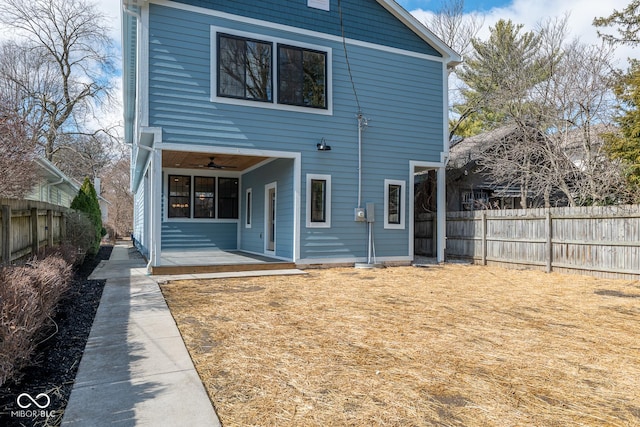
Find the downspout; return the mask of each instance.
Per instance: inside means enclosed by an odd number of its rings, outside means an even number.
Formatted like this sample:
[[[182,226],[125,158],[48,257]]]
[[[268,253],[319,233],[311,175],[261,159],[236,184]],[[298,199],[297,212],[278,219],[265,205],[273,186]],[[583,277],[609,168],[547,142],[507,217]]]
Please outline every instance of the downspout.
[[[357,114],[358,126],[358,200],[357,207],[362,208],[362,145],[362,132],[364,127],[368,126],[368,122],[360,110]]]
[[[139,20],[141,19],[141,16],[137,13],[128,9],[123,3],[122,8],[123,12]]]
[[[357,207],[361,208],[362,181],[362,113],[358,112],[357,116],[358,124],[358,194]]]
[[[55,182],[49,183],[45,185],[47,194],[47,199],[48,203],[51,203],[51,197],[50,190],[51,192],[51,187],[54,186],[61,184],[65,181],[62,177],[59,181]]]

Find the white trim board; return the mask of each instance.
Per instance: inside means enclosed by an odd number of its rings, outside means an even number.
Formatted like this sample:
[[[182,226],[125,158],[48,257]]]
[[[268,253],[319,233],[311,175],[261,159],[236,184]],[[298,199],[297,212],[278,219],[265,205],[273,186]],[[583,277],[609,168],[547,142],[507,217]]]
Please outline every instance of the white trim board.
[[[338,43],[342,43],[342,37],[282,24],[278,24],[266,21],[227,13],[190,5],[181,4],[168,0],[152,0],[151,3],[166,7],[192,12],[243,23],[292,33],[298,35],[303,35],[332,41]],[[373,49],[396,54],[446,63],[451,62],[445,57],[440,57],[377,44],[353,39],[345,38],[347,44]],[[411,16],[408,12],[401,18],[398,14],[392,13],[413,31],[419,27],[413,25],[408,25],[410,19],[406,15]],[[434,48],[444,46],[444,42],[437,43],[437,37],[433,40],[427,40],[423,37],[424,42],[435,45]],[[450,59],[454,62],[459,62],[460,56],[455,56],[457,57]],[[423,34],[426,35],[428,31],[425,27]],[[413,21],[418,22],[414,17]]]

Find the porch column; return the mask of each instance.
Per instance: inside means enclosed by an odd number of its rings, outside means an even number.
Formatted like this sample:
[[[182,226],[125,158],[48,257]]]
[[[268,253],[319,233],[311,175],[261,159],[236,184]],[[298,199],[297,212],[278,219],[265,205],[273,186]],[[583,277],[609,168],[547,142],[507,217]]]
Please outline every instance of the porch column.
[[[150,182],[150,243],[150,262],[151,266],[159,266],[161,257],[161,233],[162,211],[162,150],[158,149],[154,149],[151,155]]]
[[[445,262],[446,233],[446,166],[442,166],[437,169],[437,262]]]

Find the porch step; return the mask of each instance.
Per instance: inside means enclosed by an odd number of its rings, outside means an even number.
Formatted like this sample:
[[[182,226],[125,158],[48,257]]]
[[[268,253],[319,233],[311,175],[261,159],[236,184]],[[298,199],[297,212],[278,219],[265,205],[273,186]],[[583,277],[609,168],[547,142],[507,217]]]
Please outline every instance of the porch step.
[[[261,263],[226,264],[208,265],[185,265],[163,266],[150,267],[150,273],[153,275],[173,275],[192,274],[217,273],[251,271],[284,270],[296,269],[296,264],[292,262],[272,262],[266,263]]]

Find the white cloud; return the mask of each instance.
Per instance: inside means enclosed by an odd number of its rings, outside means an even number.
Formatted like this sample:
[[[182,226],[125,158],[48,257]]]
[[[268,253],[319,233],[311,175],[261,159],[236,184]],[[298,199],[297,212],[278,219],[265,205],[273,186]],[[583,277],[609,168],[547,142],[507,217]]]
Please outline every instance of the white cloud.
[[[511,4],[505,7],[495,8],[480,14],[484,19],[484,25],[477,37],[487,39],[489,32],[489,27],[494,25],[499,19],[509,19],[518,24],[523,24],[525,30],[531,30],[535,28],[536,24],[550,18],[560,18],[567,14],[569,15],[568,23],[571,39],[577,38],[584,43],[591,44],[600,44],[600,40],[597,34],[597,30],[592,24],[594,18],[608,16],[615,10],[621,10],[628,4],[628,0],[610,0],[605,2],[601,0],[540,0],[536,1],[526,0],[514,0]],[[618,47],[616,51],[617,66],[626,67],[626,61],[628,57],[637,57],[640,51],[636,48],[626,47]],[[410,12],[424,24],[433,13],[419,9]]]

